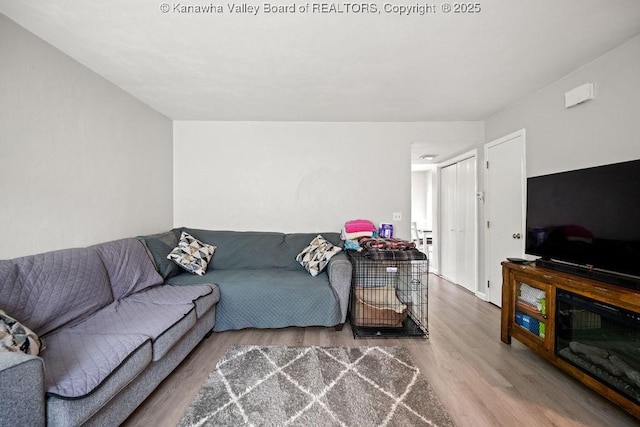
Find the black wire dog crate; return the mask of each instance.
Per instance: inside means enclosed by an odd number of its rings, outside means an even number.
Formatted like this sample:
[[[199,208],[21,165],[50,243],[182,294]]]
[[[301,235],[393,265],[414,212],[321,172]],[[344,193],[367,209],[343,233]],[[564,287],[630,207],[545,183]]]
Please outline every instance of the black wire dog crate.
[[[355,338],[379,338],[428,337],[428,321],[427,317],[428,301],[428,260],[371,260],[363,252],[347,251],[353,267],[349,312],[350,323]]]

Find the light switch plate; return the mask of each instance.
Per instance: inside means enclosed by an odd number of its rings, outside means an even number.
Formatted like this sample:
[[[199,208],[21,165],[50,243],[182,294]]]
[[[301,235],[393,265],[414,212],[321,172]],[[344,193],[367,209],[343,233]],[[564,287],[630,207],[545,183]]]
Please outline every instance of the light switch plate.
[[[393,212],[392,217],[393,217],[393,221],[402,221],[402,213],[398,212]]]

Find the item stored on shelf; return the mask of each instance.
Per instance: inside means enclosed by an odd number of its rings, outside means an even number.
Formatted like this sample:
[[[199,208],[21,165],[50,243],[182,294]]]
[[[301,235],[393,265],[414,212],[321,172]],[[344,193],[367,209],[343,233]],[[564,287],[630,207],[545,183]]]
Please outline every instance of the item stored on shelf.
[[[541,335],[540,323],[541,324],[538,320],[530,316],[520,312],[515,312],[515,322],[519,325],[533,333],[538,336],[544,337],[544,327]]]
[[[539,311],[545,315],[546,309],[545,292],[542,290],[533,287],[523,283],[520,286],[520,294],[517,299],[520,300],[534,307]]]

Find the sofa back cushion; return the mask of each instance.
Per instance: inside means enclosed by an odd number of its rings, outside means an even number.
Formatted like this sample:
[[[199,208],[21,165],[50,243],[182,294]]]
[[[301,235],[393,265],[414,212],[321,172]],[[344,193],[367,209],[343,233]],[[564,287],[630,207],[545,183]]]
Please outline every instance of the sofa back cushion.
[[[207,269],[257,269],[277,267],[284,268],[289,264],[282,254],[284,246],[284,234],[275,232],[256,232],[222,231],[189,229],[185,227],[185,231],[203,242],[217,247]]]
[[[54,251],[0,262],[0,306],[5,310],[40,336],[69,323],[80,321],[113,301],[112,293],[107,272],[96,248],[76,248]]]
[[[202,230],[185,228],[183,230],[205,243],[218,247],[209,265],[208,270],[283,268],[293,270],[304,269],[294,258],[319,234],[338,246],[341,242],[339,233],[297,233],[287,234],[275,232],[229,231]]]
[[[142,242],[133,238],[128,238],[100,244],[94,246],[101,258],[109,276],[113,297],[118,300],[152,286],[160,285],[164,282],[160,274],[156,270],[154,264]]]

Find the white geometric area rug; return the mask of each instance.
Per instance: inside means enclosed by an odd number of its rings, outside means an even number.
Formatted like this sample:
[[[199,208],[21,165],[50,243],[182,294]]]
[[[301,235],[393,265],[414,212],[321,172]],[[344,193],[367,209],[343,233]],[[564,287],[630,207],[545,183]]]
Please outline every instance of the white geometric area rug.
[[[181,427],[196,426],[454,426],[453,422],[413,362],[408,352],[403,347],[332,347],[234,346],[229,349],[197,396],[180,423]]]

